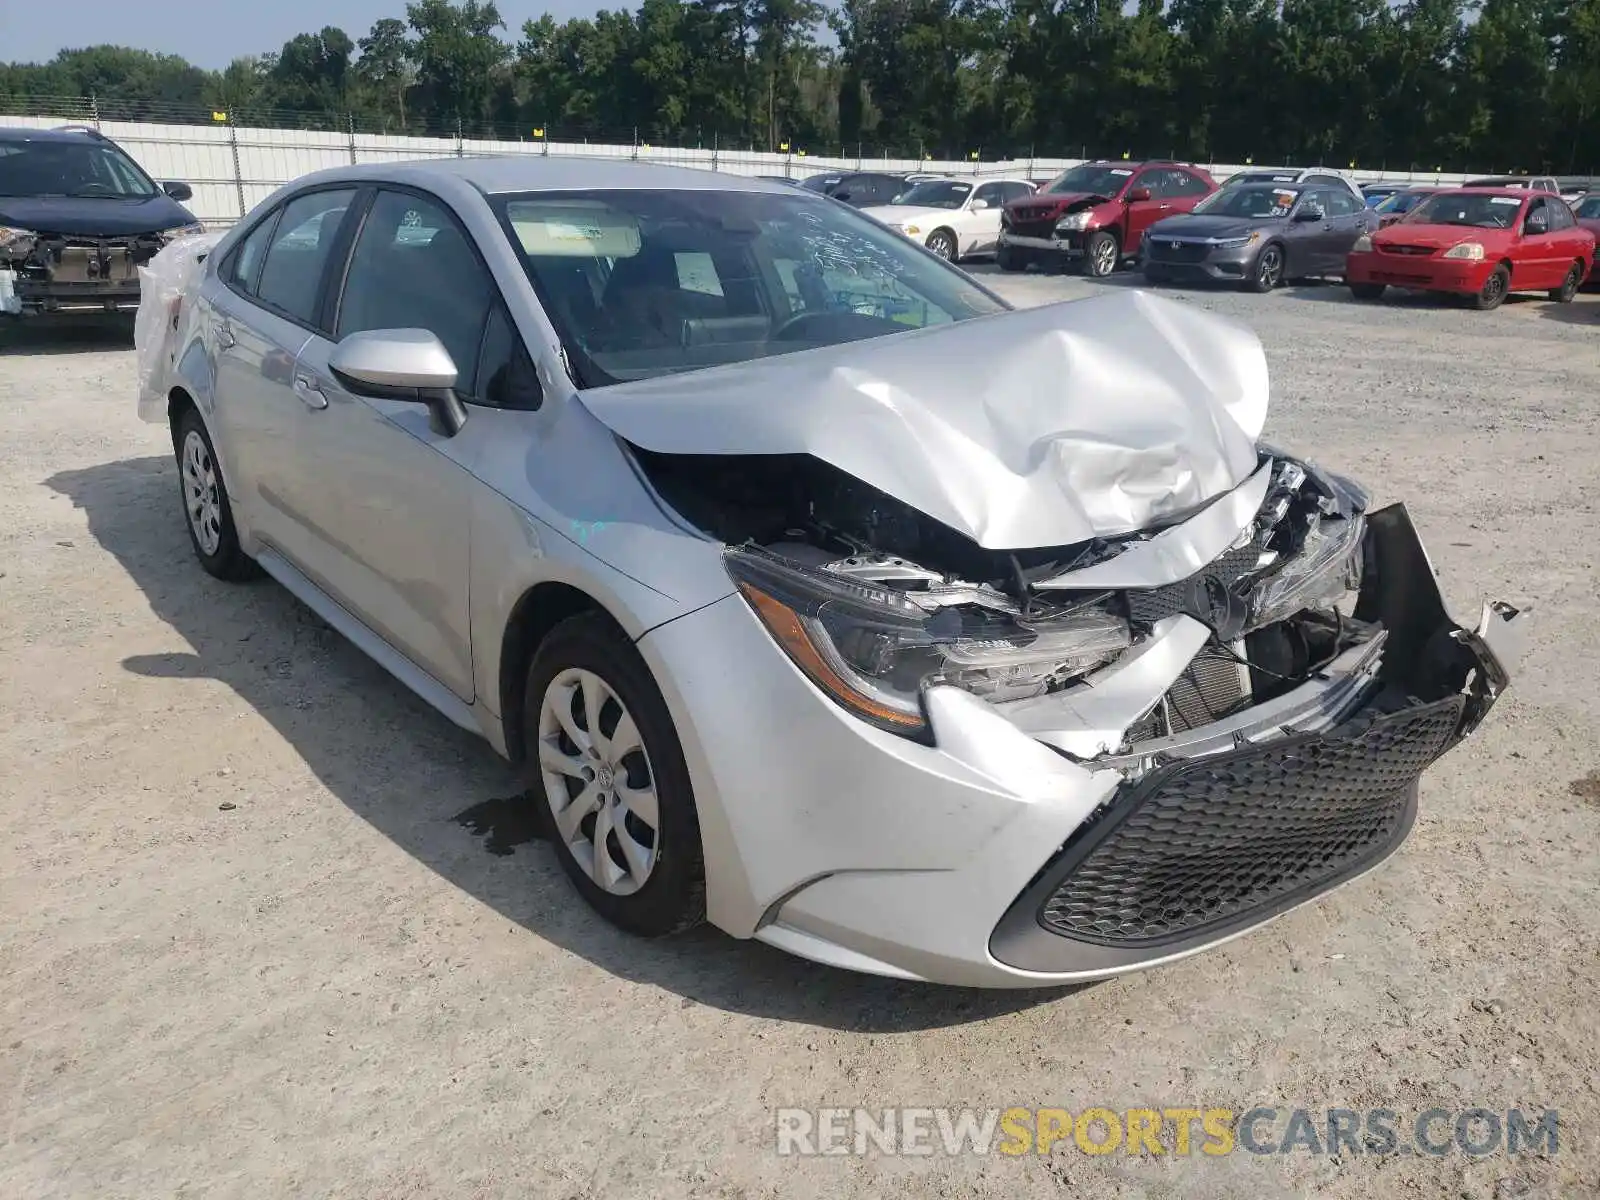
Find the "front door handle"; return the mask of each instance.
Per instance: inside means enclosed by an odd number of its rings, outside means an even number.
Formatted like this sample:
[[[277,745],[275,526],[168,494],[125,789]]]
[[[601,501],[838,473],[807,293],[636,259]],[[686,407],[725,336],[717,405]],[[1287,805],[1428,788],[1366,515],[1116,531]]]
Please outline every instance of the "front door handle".
[[[297,374],[294,379],[293,390],[298,398],[311,410],[325,410],[328,406],[328,399],[312,376],[305,374]]]
[[[219,346],[224,350],[233,348],[237,343],[237,338],[233,333],[229,322],[225,319],[218,323],[216,334]]]

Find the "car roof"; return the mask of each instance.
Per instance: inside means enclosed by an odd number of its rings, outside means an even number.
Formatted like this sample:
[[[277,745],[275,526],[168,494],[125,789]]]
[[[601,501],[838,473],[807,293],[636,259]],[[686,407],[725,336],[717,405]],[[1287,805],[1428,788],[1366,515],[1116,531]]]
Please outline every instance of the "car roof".
[[[1530,189],[1520,187],[1463,185],[1459,188],[1453,189],[1448,189],[1452,194],[1461,193],[1480,195],[1498,196],[1523,200],[1528,199],[1533,196],[1547,196],[1547,193],[1534,192]]]
[[[449,178],[464,182],[487,194],[580,190],[669,190],[778,192],[789,193],[792,189],[772,181],[701,169],[598,158],[530,155],[469,157],[363,164],[320,171],[296,180],[295,187],[348,181],[356,183],[391,182],[425,187],[432,181]],[[843,178],[867,172],[841,172]]]
[[[50,129],[26,127],[0,126],[0,142],[13,142],[32,141],[62,143],[77,143],[110,141],[103,136],[87,128]]]

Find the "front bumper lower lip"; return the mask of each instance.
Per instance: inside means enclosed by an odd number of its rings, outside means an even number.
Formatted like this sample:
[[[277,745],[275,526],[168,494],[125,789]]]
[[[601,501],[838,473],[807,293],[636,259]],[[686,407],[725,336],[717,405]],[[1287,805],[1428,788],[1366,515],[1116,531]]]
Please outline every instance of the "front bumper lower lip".
[[[1089,231],[1079,231],[1070,235],[1050,237],[1021,236],[1007,233],[1002,235],[998,245],[1062,254],[1069,258],[1077,258],[1083,255],[1083,239]]]
[[[813,960],[899,978],[982,986],[1047,986],[1100,978],[1181,959],[1246,933],[1378,866],[1402,844],[1414,818],[1418,780],[1426,766],[1472,731],[1503,691],[1518,658],[1524,615],[1507,605],[1489,604],[1477,628],[1467,630],[1447,617],[1426,554],[1402,505],[1368,513],[1367,572],[1356,616],[1385,626],[1381,663],[1343,692],[1343,708],[1282,727],[1236,729],[1231,750],[1202,742],[1165,760],[1039,758],[1040,748],[995,711],[963,693],[931,713],[940,745],[927,753],[949,755],[995,778],[1001,790],[984,803],[972,798],[971,816],[994,804],[995,833],[924,867],[904,859],[874,869],[875,853],[858,840],[847,853],[852,865],[814,871],[784,889],[752,932],[758,938]],[[1099,885],[1061,892],[1113,833],[1153,829],[1168,807],[1214,839],[1206,851],[1186,857],[1185,845],[1150,846],[1147,861],[1127,852],[1097,865],[1123,871],[1125,890]],[[1228,876],[1226,855],[1277,845],[1299,826],[1349,805],[1354,791],[1367,798],[1343,816],[1367,823],[1351,846],[1319,855],[1314,838],[1285,870],[1268,861]],[[1178,813],[1179,802],[1218,786],[1234,817],[1231,830],[1208,824],[1206,803]],[[1374,762],[1389,762],[1382,788],[1356,787]],[[1036,858],[1027,854],[1053,822],[1057,838]],[[1320,762],[1315,788],[1296,781],[1296,770]],[[1153,898],[1138,893],[1145,875],[1167,881]],[[1053,899],[1057,913],[1079,907],[1071,920],[1046,920]],[[1228,902],[1208,907],[1208,894],[1221,890]],[[876,772],[874,791],[896,785]],[[935,805],[957,803],[948,790]]]
[[[1481,291],[1496,263],[1487,259],[1478,261],[1445,259],[1436,255],[1406,255],[1373,251],[1350,253],[1347,258],[1346,281],[1355,284],[1382,284],[1406,289],[1447,292],[1472,295]]]

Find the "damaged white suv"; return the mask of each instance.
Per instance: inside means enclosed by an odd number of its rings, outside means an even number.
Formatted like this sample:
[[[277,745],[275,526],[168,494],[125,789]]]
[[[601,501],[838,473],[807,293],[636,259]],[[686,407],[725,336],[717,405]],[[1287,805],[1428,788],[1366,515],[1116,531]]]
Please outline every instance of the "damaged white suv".
[[[1478,724],[1507,682],[1516,611],[1492,604],[1471,630],[1450,620],[1405,509],[1370,510],[1356,485],[1258,443],[1269,394],[1265,359],[1254,335],[1195,308],[1134,291],[1018,312],[927,251],[840,204],[779,185],[634,164],[515,158],[344,169],[308,177],[273,196],[214,249],[180,304],[141,411],[172,428],[188,530],[204,567],[234,580],[264,569],[442,712],[523,765],[557,855],[585,899],[621,927],[653,935],[709,921],[815,960],[902,978],[1018,987],[1092,978],[1180,957],[1236,935],[1367,870],[1397,848],[1413,822],[1420,773]]]

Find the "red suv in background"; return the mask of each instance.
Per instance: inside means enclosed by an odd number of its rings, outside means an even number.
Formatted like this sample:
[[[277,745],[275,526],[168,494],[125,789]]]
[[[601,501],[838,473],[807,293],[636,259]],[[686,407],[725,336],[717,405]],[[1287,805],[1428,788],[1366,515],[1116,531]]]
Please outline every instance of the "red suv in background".
[[[1084,163],[1065,172],[1036,194],[1005,204],[997,249],[997,262],[1002,271],[1023,271],[1030,262],[1045,264],[1082,260],[1086,274],[1099,277],[1110,274],[1120,262],[1137,256],[1144,231],[1157,220],[1188,211],[1218,187],[1200,167],[1172,162],[1100,162]]]

